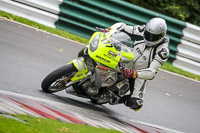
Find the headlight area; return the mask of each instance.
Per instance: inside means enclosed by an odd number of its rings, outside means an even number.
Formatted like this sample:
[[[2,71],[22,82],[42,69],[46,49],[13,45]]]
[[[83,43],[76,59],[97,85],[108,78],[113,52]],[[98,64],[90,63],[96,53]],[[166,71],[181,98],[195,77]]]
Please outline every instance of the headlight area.
[[[100,35],[96,35],[98,36],[95,36],[90,44],[90,51],[93,52],[98,48],[99,39]]]

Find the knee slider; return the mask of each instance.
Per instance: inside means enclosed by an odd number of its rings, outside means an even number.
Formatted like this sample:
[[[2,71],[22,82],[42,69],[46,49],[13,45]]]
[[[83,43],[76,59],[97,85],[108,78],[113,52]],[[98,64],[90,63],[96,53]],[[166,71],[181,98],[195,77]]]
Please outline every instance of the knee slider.
[[[131,98],[130,98],[125,101],[125,105],[131,108],[132,109],[136,110],[136,111],[142,108],[143,104],[143,100],[139,98],[135,98],[133,97]]]

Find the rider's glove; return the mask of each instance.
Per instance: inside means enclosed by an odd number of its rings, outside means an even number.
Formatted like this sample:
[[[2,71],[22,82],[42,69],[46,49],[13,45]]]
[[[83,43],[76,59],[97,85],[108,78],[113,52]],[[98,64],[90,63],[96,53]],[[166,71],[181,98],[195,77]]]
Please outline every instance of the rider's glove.
[[[97,31],[106,33],[110,32],[111,28],[102,28],[96,27],[96,29]]]
[[[110,32],[110,28],[104,28],[106,29],[102,29],[102,32],[106,33]]]
[[[129,69],[127,68],[123,68],[122,72],[124,77],[127,78],[133,78],[134,79],[138,77],[138,74],[136,70]]]

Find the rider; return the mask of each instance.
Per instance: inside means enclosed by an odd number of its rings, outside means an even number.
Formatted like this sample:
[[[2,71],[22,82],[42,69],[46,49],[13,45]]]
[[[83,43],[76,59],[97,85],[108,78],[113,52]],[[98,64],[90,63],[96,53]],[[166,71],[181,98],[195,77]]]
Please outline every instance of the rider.
[[[129,79],[130,90],[130,94],[125,96],[120,99],[115,97],[111,98],[110,99],[109,103],[112,104],[123,103],[127,106],[136,111],[140,109],[143,105],[144,96],[148,80],[152,80],[156,74],[158,70],[167,60],[169,56],[169,51],[168,47],[169,39],[167,35],[166,34],[167,30],[167,26],[165,20],[161,18],[156,17],[148,21],[146,25],[142,25],[130,26],[124,23],[120,22],[113,25],[110,27],[122,31],[132,35],[135,40],[133,48],[135,58],[134,61],[132,69],[124,68],[123,70],[123,74],[125,78]]]

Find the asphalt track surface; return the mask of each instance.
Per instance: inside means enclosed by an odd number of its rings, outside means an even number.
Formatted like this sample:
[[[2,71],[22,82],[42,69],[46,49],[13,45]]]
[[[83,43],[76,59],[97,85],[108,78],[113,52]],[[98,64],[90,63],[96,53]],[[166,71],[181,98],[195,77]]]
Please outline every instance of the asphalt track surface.
[[[75,96],[67,95],[64,90],[53,95],[44,93],[41,90],[40,84],[43,79],[48,73],[72,60],[72,59],[77,58],[77,54],[82,45],[75,42],[52,35],[29,27],[0,18],[0,90],[4,90],[51,100],[67,104],[71,104],[80,107],[84,110],[85,108],[102,112],[112,115],[143,122],[161,126],[179,131],[190,133],[200,133],[200,82],[195,81],[162,71],[159,71],[154,80],[150,81],[147,89],[143,108],[139,111],[135,112],[121,104],[113,106],[106,104],[102,106],[92,104],[88,99],[79,98]]]

